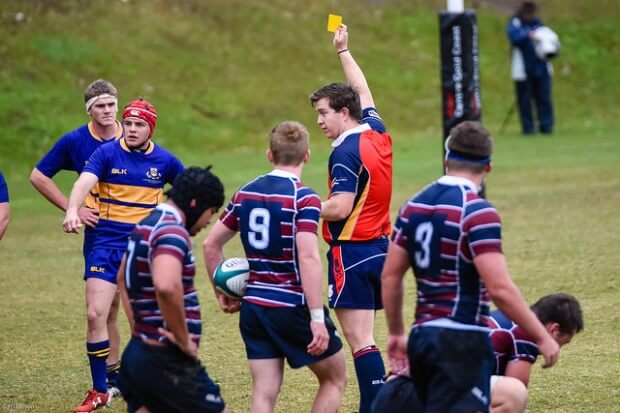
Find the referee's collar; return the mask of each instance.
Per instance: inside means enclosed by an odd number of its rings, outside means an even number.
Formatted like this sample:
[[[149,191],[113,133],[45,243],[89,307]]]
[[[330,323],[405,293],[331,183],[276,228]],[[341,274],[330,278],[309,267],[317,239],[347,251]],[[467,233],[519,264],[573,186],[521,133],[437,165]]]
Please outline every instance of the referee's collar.
[[[271,171],[268,175],[286,178],[291,178],[296,180],[300,180],[298,176],[291,172],[276,168]]]
[[[447,185],[458,186],[463,186],[477,193],[479,192],[477,186],[470,180],[464,177],[448,175],[444,175],[436,181],[441,184]]]
[[[363,123],[356,127],[348,130],[344,132],[334,140],[331,145],[334,148],[338,147],[347,137],[353,134],[360,133],[371,129],[370,125],[367,123]]]
[[[178,210],[173,206],[169,204],[164,202],[165,203],[158,204],[155,208],[161,210],[161,211],[173,214],[175,218],[180,225],[183,225],[183,219]]]

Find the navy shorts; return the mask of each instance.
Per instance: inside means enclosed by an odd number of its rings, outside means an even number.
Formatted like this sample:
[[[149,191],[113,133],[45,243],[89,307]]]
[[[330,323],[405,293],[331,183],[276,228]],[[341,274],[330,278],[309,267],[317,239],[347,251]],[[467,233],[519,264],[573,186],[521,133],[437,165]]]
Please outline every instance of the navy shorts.
[[[342,342],[330,317],[327,308],[324,308],[325,316],[325,325],[329,334],[329,342],[327,350],[319,356],[310,355],[307,351],[307,346],[312,340],[312,332],[310,328],[310,314],[307,306],[289,307],[266,307],[244,301],[241,306],[239,324],[242,337],[245,344],[247,359],[263,359],[286,358],[289,365],[293,368],[303,367],[326,358],[336,353],[342,349]]]
[[[158,347],[149,345],[136,338],[132,338],[123,352],[120,372],[118,380],[118,385],[127,403],[128,412],[133,413],[143,406],[149,409],[151,413],[198,412],[219,413],[223,411],[225,405],[220,393],[219,386],[210,379],[205,369],[199,361],[189,357],[174,346]]]
[[[114,249],[100,248],[92,248],[85,261],[85,268],[84,279],[93,278],[99,278],[114,284],[117,284],[117,275],[123,255],[125,251],[121,249]]]
[[[489,382],[494,361],[493,354],[488,332],[437,327],[422,327],[412,328],[408,343],[408,350],[411,377],[415,386],[417,394],[427,413],[456,413],[477,411],[488,412],[490,400]]]
[[[377,310],[383,308],[381,296],[381,275],[387,252],[389,242],[387,238],[363,242],[357,242],[333,244],[327,254],[328,262],[328,296],[330,308],[372,309]]]

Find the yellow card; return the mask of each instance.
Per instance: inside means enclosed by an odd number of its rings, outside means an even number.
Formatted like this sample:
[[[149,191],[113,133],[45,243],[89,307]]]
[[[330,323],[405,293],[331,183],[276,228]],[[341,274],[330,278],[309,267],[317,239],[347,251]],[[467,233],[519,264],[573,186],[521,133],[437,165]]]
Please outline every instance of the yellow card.
[[[342,24],[342,16],[331,14],[328,15],[327,30],[329,32],[335,32],[338,27]]]

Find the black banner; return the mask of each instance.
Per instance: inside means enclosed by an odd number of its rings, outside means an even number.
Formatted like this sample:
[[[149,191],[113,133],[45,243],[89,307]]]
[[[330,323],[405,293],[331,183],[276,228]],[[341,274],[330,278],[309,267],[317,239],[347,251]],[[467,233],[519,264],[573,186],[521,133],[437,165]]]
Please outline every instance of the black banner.
[[[461,13],[441,12],[439,16],[440,26],[441,68],[443,141],[447,138],[452,127],[465,120],[481,120],[481,103],[478,46],[478,30],[475,12],[471,9]]]

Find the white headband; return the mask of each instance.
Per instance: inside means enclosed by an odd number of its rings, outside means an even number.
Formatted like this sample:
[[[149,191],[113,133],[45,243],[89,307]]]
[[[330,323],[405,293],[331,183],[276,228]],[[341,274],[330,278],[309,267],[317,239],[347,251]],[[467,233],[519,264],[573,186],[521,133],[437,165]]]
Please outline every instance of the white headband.
[[[85,103],[86,111],[88,112],[92,106],[98,99],[103,98],[114,98],[116,104],[118,99],[114,96],[107,93],[103,93],[103,94],[95,96],[91,98]]]

